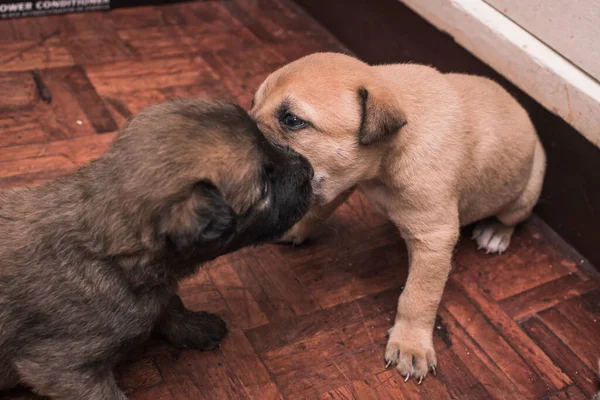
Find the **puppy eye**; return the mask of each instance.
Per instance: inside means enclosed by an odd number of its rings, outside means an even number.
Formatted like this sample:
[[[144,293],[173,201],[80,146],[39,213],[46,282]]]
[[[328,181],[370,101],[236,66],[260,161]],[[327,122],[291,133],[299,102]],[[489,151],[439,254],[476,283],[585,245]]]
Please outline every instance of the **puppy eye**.
[[[301,119],[295,115],[291,113],[287,113],[281,117],[280,120],[280,124],[281,124],[286,128],[292,130],[299,130],[304,128],[308,125],[307,122]]]

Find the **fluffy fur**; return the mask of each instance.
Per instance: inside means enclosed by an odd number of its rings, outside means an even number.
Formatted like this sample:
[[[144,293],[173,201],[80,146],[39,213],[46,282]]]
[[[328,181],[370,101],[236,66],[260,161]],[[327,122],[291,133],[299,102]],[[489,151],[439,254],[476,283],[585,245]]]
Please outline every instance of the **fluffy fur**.
[[[306,159],[290,149],[268,142],[242,108],[231,103],[194,100],[165,103],[149,107],[128,123],[104,155],[71,175],[41,186],[0,191],[0,387],[7,388],[19,383],[29,385],[39,394],[59,399],[126,399],[115,383],[111,370],[124,352],[156,331],[177,346],[206,350],[214,348],[227,332],[225,323],[216,315],[186,310],[176,292],[178,281],[193,274],[201,263],[248,245],[263,243],[281,235],[300,219],[310,206],[312,169]]]
[[[268,137],[290,146],[308,158],[316,171],[313,181],[316,203],[312,211],[285,236],[287,240],[299,245],[357,186],[378,210],[394,222],[407,244],[410,262],[410,271],[404,292],[399,299],[396,321],[390,332],[385,358],[388,364],[394,364],[407,379],[412,376],[421,381],[437,364],[432,338],[435,316],[451,266],[452,252],[458,239],[460,226],[483,220],[475,230],[475,238],[480,246],[490,252],[501,252],[506,250],[515,225],[528,217],[540,194],[545,170],[545,154],[527,113],[501,86],[485,78],[458,74],[443,74],[431,67],[408,64],[372,66],[344,54],[318,53],[300,59],[287,65],[270,75],[259,87],[250,113]]]

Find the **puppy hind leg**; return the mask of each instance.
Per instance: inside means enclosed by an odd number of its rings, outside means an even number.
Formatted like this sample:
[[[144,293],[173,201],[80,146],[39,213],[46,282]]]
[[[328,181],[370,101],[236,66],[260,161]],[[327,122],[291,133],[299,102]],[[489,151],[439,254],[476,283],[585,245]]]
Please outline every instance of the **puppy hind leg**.
[[[167,339],[170,343],[176,347],[185,348],[191,348],[205,351],[214,349],[226,335],[228,331],[225,322],[219,317],[213,314],[201,311],[197,312],[187,310],[179,296],[174,295],[171,299],[168,307],[156,327],[156,331]]]
[[[498,220],[506,225],[513,226],[522,222],[530,216],[534,207],[538,201],[541,194],[546,168],[546,156],[541,144],[538,142],[535,150],[532,170],[527,185],[517,200],[508,208],[497,215]]]
[[[477,223],[474,229],[472,238],[477,242],[478,248],[486,251],[486,253],[496,253],[501,254],[508,248],[514,230],[514,226],[509,226],[494,220],[485,220]]]
[[[496,215],[498,221],[492,220],[488,220],[480,221],[476,226],[473,232],[473,238],[477,243],[479,248],[483,249],[488,253],[503,253],[508,247],[516,225],[526,220],[530,215],[540,196],[545,173],[546,163],[546,159],[544,151],[540,143],[538,142],[534,155],[533,167],[527,184],[525,188],[518,198],[500,213]]]
[[[111,370],[95,371],[84,371],[64,370],[54,365],[36,361],[26,360],[21,360],[15,364],[24,384],[30,385],[33,390],[37,394],[59,400],[127,400],[125,394],[118,388],[113,374]]]

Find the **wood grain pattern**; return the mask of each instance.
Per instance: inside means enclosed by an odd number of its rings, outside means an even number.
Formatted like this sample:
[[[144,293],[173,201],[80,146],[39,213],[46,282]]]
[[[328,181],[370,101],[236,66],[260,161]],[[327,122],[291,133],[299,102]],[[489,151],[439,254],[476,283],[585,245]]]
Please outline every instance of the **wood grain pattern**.
[[[585,396],[583,392],[578,387],[573,385],[556,393],[548,398],[548,400],[588,400],[590,397]]]
[[[495,399],[524,399],[528,397],[520,393],[518,387],[519,380],[516,380],[517,384],[513,383],[509,377],[488,354],[494,354],[481,340],[476,342],[474,337],[470,335],[448,311],[443,308],[440,312],[452,343],[452,349],[463,364],[476,379],[478,382],[482,382],[491,397]],[[505,369],[510,373],[511,369],[506,368],[506,360],[502,360],[501,362]],[[521,386],[527,392],[530,386],[526,384]],[[513,374],[513,379],[516,378]]]
[[[596,346],[596,342],[598,334],[598,323],[590,319],[588,323],[583,327],[574,324],[574,319],[579,318],[575,313],[569,314],[560,310],[564,309],[561,304],[558,309],[550,309],[540,313],[540,317],[549,328],[570,348],[576,353],[580,355],[581,360],[585,365],[592,370],[596,370],[600,356],[600,349]],[[577,309],[572,311],[578,312]]]
[[[530,318],[522,324],[523,328],[550,357],[576,384],[587,396],[591,397],[596,391],[596,373],[582,362],[548,327],[537,318]]]
[[[74,65],[74,60],[72,55],[58,37],[54,33],[44,37],[37,41],[29,40],[18,41],[0,40],[0,46],[3,50],[0,56],[0,72],[9,71],[22,71],[37,68],[41,69]]]
[[[394,369],[386,370],[383,360],[387,331],[393,323],[397,301],[408,272],[408,253],[394,226],[374,212],[364,197],[355,193],[308,244],[300,248],[272,245],[249,249],[215,260],[179,287],[187,308],[217,313],[227,322],[231,332],[217,350],[205,353],[175,349],[155,337],[119,366],[115,375],[130,399],[332,399],[586,399],[596,387],[595,367],[600,354],[600,285],[598,274],[541,221],[535,217],[518,230],[507,254],[492,257],[477,251],[466,229],[456,252],[455,267],[441,305],[434,333],[434,343],[439,359],[438,375],[428,377],[420,387],[413,381],[405,382]],[[346,51],[345,47],[289,1],[262,0],[194,1],[159,7],[144,7],[107,12],[0,22],[0,188],[38,184],[70,172],[102,154],[111,143],[119,126],[147,105],[170,98],[205,96],[235,100],[247,107],[255,89],[270,71],[300,56],[321,50]],[[0,394],[0,399],[38,399],[25,389]],[[35,69],[53,101],[43,100],[32,74]]]
[[[570,274],[568,275],[505,299],[500,302],[501,306],[508,315],[517,320],[542,311],[555,305],[574,297],[580,296],[593,289],[596,288],[597,284],[594,279],[582,279],[580,275],[576,274]]]
[[[445,295],[444,305],[463,328],[479,345],[485,353],[498,367],[526,398],[542,398],[549,392],[547,386],[525,361],[519,353],[518,349],[514,349],[489,320],[487,315],[483,313],[458,289],[453,285],[448,285]]]

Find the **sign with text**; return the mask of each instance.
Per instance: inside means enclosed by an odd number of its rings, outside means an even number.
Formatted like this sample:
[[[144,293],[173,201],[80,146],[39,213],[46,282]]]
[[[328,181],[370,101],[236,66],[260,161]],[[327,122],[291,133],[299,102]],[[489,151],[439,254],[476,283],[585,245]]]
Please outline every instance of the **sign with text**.
[[[111,7],[111,0],[43,0],[21,1],[14,1],[0,0],[0,19],[5,19],[35,16],[44,16],[69,13],[109,10]]]

